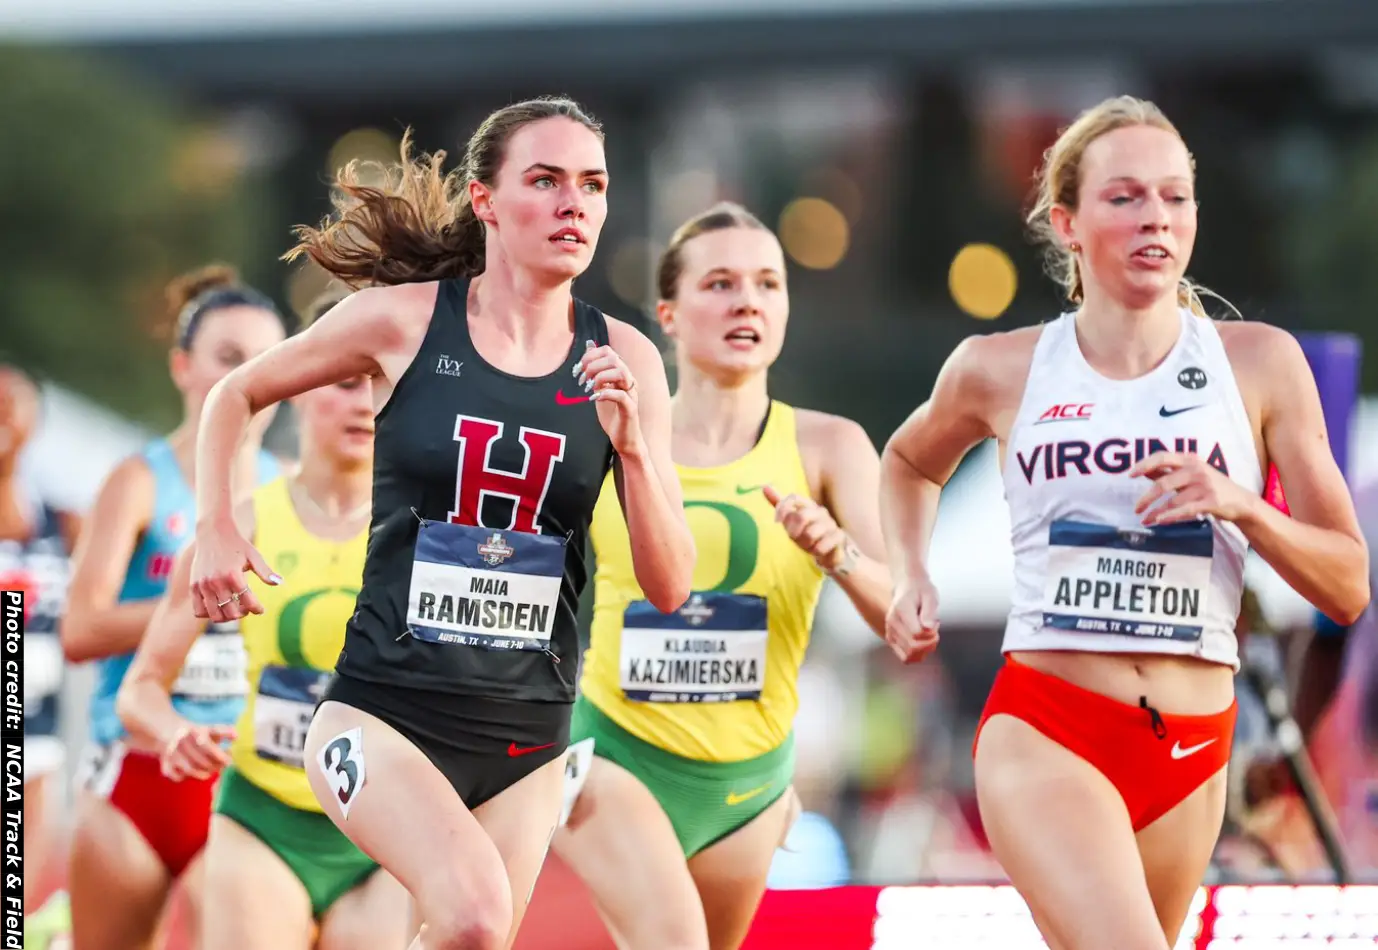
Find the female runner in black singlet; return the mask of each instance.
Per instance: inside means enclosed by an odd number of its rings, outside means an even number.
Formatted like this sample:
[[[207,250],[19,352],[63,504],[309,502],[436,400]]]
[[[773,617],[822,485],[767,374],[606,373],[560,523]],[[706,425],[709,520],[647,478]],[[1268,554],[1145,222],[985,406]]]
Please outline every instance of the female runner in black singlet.
[[[510,106],[488,116],[469,142],[462,170],[443,174],[443,153],[413,161],[407,141],[384,189],[362,186],[352,165],[337,182],[346,202],[337,221],[298,229],[300,243],[287,257],[305,256],[361,290],[302,333],[232,373],[208,402],[198,457],[198,524],[192,590],[198,616],[224,621],[262,610],[242,579],[248,568],[272,584],[281,580],[237,531],[231,516],[229,461],[254,412],[304,391],[365,373],[375,377],[376,415],[373,518],[363,583],[331,684],[312,724],[304,753],[314,792],[340,829],[411,891],[424,924],[412,950],[493,950],[511,945],[561,810],[564,760],[579,660],[574,610],[587,575],[582,552],[601,481],[612,466],[630,532],[637,580],[654,606],[672,612],[688,597],[695,554],[671,457],[669,395],[660,353],[641,333],[572,297],[571,282],[588,267],[606,212],[607,174],[601,128],[569,100],[541,99]]]

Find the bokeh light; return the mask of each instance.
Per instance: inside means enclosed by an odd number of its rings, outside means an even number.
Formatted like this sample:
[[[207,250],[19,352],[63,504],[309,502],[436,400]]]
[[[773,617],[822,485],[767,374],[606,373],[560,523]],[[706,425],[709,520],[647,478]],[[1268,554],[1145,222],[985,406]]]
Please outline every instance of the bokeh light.
[[[846,255],[850,240],[850,229],[846,217],[836,206],[824,199],[813,197],[801,197],[789,203],[781,213],[778,230],[780,240],[787,254],[804,268],[826,270],[837,266]]]
[[[285,294],[289,306],[300,320],[314,299],[331,285],[331,275],[311,262],[293,268],[286,281]]]
[[[990,244],[975,243],[964,246],[957,254],[950,265],[948,278],[949,290],[956,304],[970,316],[980,319],[995,319],[1002,315],[1013,301],[1017,290],[1017,273],[1013,262],[1006,252]]]
[[[352,160],[358,159],[362,162],[376,162],[386,165],[395,164],[399,156],[400,139],[380,129],[364,127],[347,132],[336,141],[329,150],[326,165],[326,174],[333,177]],[[372,185],[381,184],[381,173],[366,166],[360,169],[362,183]]]

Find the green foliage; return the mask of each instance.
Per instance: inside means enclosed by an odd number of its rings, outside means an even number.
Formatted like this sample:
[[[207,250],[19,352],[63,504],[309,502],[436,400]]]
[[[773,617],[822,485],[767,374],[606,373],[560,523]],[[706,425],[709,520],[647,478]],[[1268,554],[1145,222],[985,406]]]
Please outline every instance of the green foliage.
[[[180,408],[167,378],[166,343],[154,330],[165,321],[161,291],[170,276],[214,258],[236,263],[246,258],[262,207],[246,197],[246,183],[238,179],[232,143],[217,138],[175,101],[106,62],[60,50],[0,45],[0,234],[0,356],[141,420],[163,426],[175,421]]]

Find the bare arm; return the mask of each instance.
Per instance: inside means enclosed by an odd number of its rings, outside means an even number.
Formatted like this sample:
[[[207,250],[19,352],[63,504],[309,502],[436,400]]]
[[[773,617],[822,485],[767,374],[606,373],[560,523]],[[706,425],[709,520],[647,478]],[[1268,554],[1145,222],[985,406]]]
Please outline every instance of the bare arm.
[[[841,546],[831,563],[824,562],[825,569],[832,568],[831,577],[847,595],[866,623],[880,636],[884,636],[886,616],[892,597],[891,572],[886,560],[884,535],[881,527],[879,499],[880,479],[880,458],[864,428],[853,421],[835,416],[825,416],[820,421],[819,443],[810,447],[819,454],[822,477],[820,501],[856,549],[855,562],[845,574],[835,571],[840,563],[845,563],[850,554]]]
[[[1261,373],[1270,381],[1261,425],[1268,458],[1277,467],[1293,517],[1286,516],[1256,496],[1236,522],[1254,548],[1290,586],[1338,624],[1347,625],[1357,620],[1370,600],[1369,555],[1346,482],[1330,450],[1323,412],[1314,378],[1296,339],[1283,331],[1257,323],[1258,343],[1252,348]]]
[[[231,476],[234,459],[253,415],[267,407],[307,391],[361,375],[383,376],[393,383],[413,357],[420,340],[397,315],[398,308],[411,309],[412,301],[422,305],[422,294],[435,294],[431,284],[361,290],[335,306],[306,330],[286,340],[232,371],[212,389],[203,410],[196,449],[198,523],[225,526],[232,518]]]
[[[194,542],[178,555],[166,593],[156,604],[152,617],[117,696],[116,709],[118,716],[140,748],[162,750],[188,722],[174,709],[171,700],[171,690],[193,645],[204,629],[205,622],[196,618],[192,611],[190,588],[191,567],[195,546]]]
[[[881,458],[880,507],[892,572],[896,579],[928,579],[927,558],[941,490],[968,451],[984,439],[994,435],[991,420],[997,391],[989,368],[990,351],[1001,344],[994,337],[969,337],[956,347],[940,371],[929,400],[917,408],[888,441]]]
[[[684,514],[682,494],[671,453],[671,425],[669,388],[660,354],[646,337],[628,325],[609,320],[610,343],[624,361],[637,383],[641,440],[633,450],[619,452],[614,464],[615,482],[629,533],[635,577],[647,600],[665,614],[679,608],[690,595],[696,553],[694,541]]]
[[[60,632],[64,655],[69,662],[80,662],[126,653],[136,648],[157,605],[154,599],[124,603],[115,602],[139,538],[153,515],[154,479],[142,459],[134,457],[121,462],[104,481],[74,551],[68,601]]]
[[[117,695],[116,710],[137,748],[153,751],[162,757],[164,774],[174,779],[182,775],[208,775],[229,762],[228,755],[217,745],[222,739],[233,739],[234,730],[226,726],[197,727],[180,715],[171,702],[171,690],[205,624],[193,614],[190,581],[196,546],[194,541],[176,557],[166,594],[156,602],[155,611]],[[243,500],[235,511],[236,521],[247,537],[253,534],[254,520],[252,500]]]

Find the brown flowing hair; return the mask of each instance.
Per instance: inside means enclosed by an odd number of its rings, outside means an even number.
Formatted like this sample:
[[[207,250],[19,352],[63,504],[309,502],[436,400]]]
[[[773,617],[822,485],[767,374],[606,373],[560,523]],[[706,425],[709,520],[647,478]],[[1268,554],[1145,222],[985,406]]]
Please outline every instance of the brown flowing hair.
[[[445,151],[413,155],[411,129],[404,134],[397,165],[352,161],[336,175],[334,193],[335,217],[328,217],[318,226],[300,225],[293,229],[298,242],[283,258],[290,262],[305,256],[352,288],[420,282],[479,275],[485,268],[485,229],[471,207],[468,185],[472,180],[493,186],[511,136],[527,124],[558,117],[575,121],[602,137],[602,126],[571,99],[565,98],[538,98],[509,105],[490,114],[470,137],[461,167],[445,172]],[[381,179],[381,186],[363,183]]]

